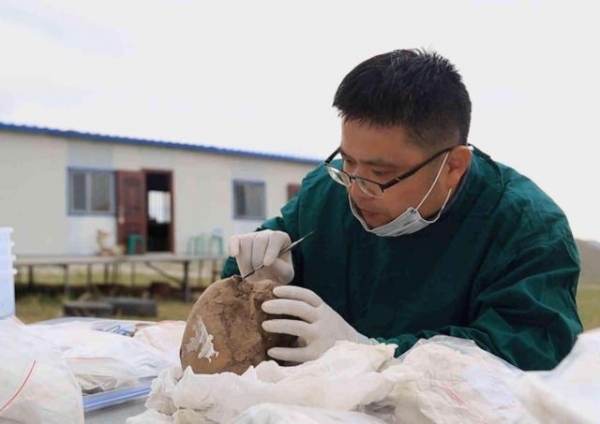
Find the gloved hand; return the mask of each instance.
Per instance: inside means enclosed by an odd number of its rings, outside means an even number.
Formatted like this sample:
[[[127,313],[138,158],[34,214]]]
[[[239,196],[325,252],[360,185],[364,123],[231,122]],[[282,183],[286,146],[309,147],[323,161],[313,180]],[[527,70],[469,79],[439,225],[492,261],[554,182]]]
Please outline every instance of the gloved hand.
[[[267,354],[275,359],[294,362],[304,362],[318,358],[338,341],[343,340],[366,344],[379,344],[377,340],[368,338],[358,332],[352,327],[317,295],[309,289],[293,286],[280,286],[273,289],[273,293],[279,298],[262,303],[262,310],[268,314],[283,315],[288,315],[299,318],[301,320],[285,319],[270,319],[263,322],[262,327],[266,332],[288,334],[297,336],[302,347],[286,348],[270,348]]]
[[[248,281],[253,282],[268,279],[284,284],[288,284],[293,279],[294,275],[291,252],[287,252],[280,257],[278,256],[282,250],[291,244],[291,240],[288,234],[281,231],[265,230],[231,237],[229,245],[229,254],[236,259],[237,264],[241,274],[243,276],[261,265],[265,266],[248,277]]]

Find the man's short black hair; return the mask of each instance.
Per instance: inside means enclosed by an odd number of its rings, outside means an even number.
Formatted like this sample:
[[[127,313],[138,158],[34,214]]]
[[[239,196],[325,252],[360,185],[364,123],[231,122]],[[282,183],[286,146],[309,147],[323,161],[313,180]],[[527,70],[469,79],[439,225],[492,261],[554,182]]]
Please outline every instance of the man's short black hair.
[[[356,66],[342,81],[335,94],[333,105],[339,110],[339,114],[344,120],[362,122],[367,124],[387,127],[400,125],[405,129],[418,145],[428,148],[459,143],[466,144],[470,125],[471,105],[469,95],[460,75],[452,63],[436,53],[412,48],[411,50],[397,50],[370,58]]]

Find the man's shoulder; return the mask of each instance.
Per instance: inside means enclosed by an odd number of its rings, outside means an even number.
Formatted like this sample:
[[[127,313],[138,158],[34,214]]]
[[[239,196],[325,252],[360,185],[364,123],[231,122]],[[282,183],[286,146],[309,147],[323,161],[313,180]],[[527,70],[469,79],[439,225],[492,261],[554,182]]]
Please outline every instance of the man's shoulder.
[[[488,173],[482,178],[492,178],[497,181],[496,189],[499,193],[499,206],[521,208],[533,208],[539,210],[545,208],[562,212],[556,203],[540,186],[527,176],[512,167],[497,161],[482,152],[478,152],[481,154],[475,156],[475,160],[480,164],[479,169],[487,169],[482,174]],[[495,173],[494,177],[488,177],[491,172]]]
[[[523,244],[518,240],[527,240],[527,245],[543,243],[547,243],[551,240],[567,240],[572,244],[572,234],[566,215],[557,203],[541,188],[532,180],[510,166],[494,161],[488,157],[486,159],[488,169],[494,168],[496,187],[495,202],[487,208],[487,217],[489,224],[494,230],[494,236],[497,241],[502,241],[501,245],[506,246],[509,240]]]
[[[538,184],[528,177],[513,168],[502,164],[498,164],[504,184],[503,197],[503,202],[508,205],[514,205],[521,208],[532,209],[539,212],[545,209],[557,213],[564,214],[557,204]]]

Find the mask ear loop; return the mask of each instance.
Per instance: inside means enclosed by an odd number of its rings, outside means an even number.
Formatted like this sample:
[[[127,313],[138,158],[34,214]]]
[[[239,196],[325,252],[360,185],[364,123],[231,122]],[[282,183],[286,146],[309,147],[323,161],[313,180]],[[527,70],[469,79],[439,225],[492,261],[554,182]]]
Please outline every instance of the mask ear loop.
[[[452,188],[451,187],[445,201],[439,211],[436,217],[432,220],[428,221],[430,224],[436,222],[439,218],[441,216],[442,212],[447,204],[450,198],[452,192]]]
[[[442,170],[445,165],[450,152],[447,152],[445,156],[442,164],[438,171],[433,183],[432,184],[426,194],[422,200],[416,208],[417,212],[419,210],[422,205],[426,200],[429,196],[435,186],[441,175]],[[442,207],[443,208],[446,204],[449,198],[451,190],[450,191],[447,198]]]

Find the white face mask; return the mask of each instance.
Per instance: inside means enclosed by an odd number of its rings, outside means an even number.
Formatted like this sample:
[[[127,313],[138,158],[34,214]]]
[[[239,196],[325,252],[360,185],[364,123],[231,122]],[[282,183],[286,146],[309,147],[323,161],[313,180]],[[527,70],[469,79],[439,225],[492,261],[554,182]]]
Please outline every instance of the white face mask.
[[[414,233],[436,222],[439,218],[444,208],[448,202],[452,192],[451,188],[440,210],[435,218],[431,220],[427,220],[422,217],[418,210],[426,200],[435,186],[440,176],[447,159],[449,153],[446,153],[444,160],[431,186],[421,201],[416,208],[410,207],[402,214],[392,221],[382,226],[370,229],[357,211],[350,197],[348,195],[351,210],[353,214],[361,224],[366,231],[382,237],[394,237]]]

